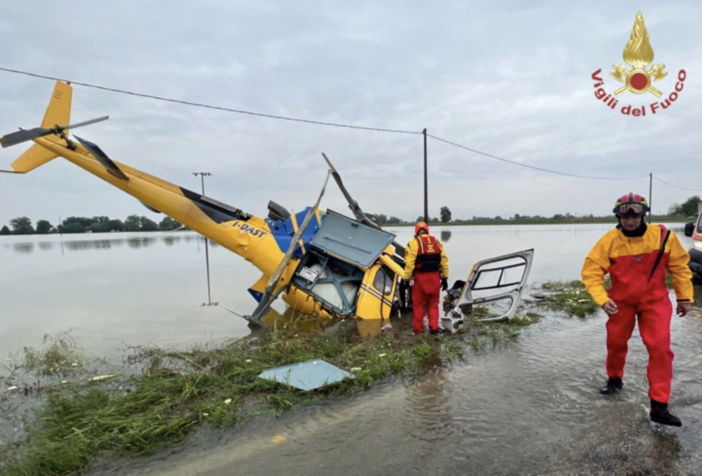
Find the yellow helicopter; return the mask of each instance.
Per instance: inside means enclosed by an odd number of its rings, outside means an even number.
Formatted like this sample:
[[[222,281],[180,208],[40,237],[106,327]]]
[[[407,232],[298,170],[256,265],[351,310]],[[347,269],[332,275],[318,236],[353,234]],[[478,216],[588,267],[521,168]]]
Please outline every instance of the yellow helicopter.
[[[394,241],[395,235],[382,230],[369,215],[365,214],[346,189],[338,173],[327,156],[322,154],[329,168],[327,180],[332,176],[347,200],[354,219],[331,210],[321,211],[319,206],[326,184],[315,205],[294,215],[271,200],[268,205],[268,217],[258,217],[211,198],[178,186],[113,160],[96,144],[76,136],[69,138],[69,130],[107,120],[108,116],[70,125],[72,86],[58,80],[40,127],[14,132],[0,138],[2,148],[30,141],[35,143],[11,164],[12,169],[1,172],[24,174],[60,156],[136,198],[151,211],[163,213],[249,261],[263,273],[248,290],[259,303],[252,315],[241,316],[260,327],[262,317],[268,313],[271,304],[279,295],[289,307],[302,314],[327,318],[357,318],[363,320],[387,320],[395,310],[406,303],[407,283],[402,281],[404,248]],[[531,266],[531,255],[520,255],[515,258],[510,255],[493,260],[492,272],[518,268],[523,272],[519,279],[489,287],[499,291],[496,295],[481,299],[494,300],[498,296],[514,298],[516,285],[518,298]],[[471,286],[480,290],[479,275],[491,270],[474,266],[467,281],[454,291],[454,302],[471,305]]]

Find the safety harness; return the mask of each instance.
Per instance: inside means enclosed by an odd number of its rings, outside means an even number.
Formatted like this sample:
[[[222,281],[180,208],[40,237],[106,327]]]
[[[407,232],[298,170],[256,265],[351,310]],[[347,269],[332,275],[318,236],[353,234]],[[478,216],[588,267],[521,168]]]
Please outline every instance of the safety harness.
[[[433,236],[427,235],[421,235],[416,237],[418,244],[418,251],[415,266],[415,271],[420,272],[438,272],[441,268],[441,251],[439,243]]]
[[[652,269],[649,276],[648,281],[650,281],[655,271],[663,256],[667,242],[669,238],[670,234],[670,230],[666,229],[666,227],[662,225],[658,225],[661,229],[661,243],[657,257],[655,261]]]

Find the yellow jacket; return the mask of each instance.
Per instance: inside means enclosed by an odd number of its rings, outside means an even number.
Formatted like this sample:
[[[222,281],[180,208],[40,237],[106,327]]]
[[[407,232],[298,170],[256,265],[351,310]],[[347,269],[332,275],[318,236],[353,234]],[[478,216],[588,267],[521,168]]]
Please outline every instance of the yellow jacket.
[[[666,228],[660,225],[648,225],[645,234],[641,237],[626,237],[620,229],[613,229],[601,238],[586,257],[582,270],[582,280],[594,300],[600,307],[610,299],[634,305],[643,302],[656,300],[668,296],[665,280],[665,270],[672,275],[677,302],[693,302],[692,274],[688,267],[689,256],[675,234],[671,232],[660,261],[651,276],[659,251]],[[605,275],[609,273],[612,284],[609,294],[604,287]]]
[[[404,279],[407,280],[411,279],[414,271],[417,257],[419,250],[419,244],[416,237],[408,243],[408,244],[405,250],[405,258]],[[440,260],[441,276],[445,278],[449,278],[449,269],[448,258],[446,254],[442,243],[437,238],[436,242],[439,246],[440,252]]]

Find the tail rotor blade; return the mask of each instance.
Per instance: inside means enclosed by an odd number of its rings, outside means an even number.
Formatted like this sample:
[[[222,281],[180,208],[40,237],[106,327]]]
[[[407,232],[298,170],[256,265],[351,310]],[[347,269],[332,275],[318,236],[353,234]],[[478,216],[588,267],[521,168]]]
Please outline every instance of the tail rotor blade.
[[[65,126],[59,126],[58,129],[61,130],[67,130],[94,124],[100,122],[105,121],[109,119],[109,115],[90,120],[79,123],[69,125]]]
[[[27,130],[22,130],[8,134],[0,138],[0,144],[4,148],[12,146],[44,136],[53,132],[53,130],[39,127]]]
[[[109,116],[104,116],[102,117],[70,125],[62,126],[57,125],[56,127],[49,129],[40,127],[27,130],[22,130],[8,134],[0,138],[0,144],[4,148],[40,138],[53,133],[57,135],[66,130],[86,126],[109,119]]]

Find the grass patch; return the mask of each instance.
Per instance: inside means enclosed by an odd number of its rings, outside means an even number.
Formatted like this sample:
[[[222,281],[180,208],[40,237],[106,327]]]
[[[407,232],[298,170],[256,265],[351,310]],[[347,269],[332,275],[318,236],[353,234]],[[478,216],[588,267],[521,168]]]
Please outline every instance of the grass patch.
[[[536,304],[558,312],[562,312],[568,315],[583,318],[595,313],[600,309],[588,293],[583,283],[577,280],[571,281],[561,281],[547,282],[543,284],[540,289],[547,292],[542,295],[542,300],[536,302]],[[605,281],[605,288],[609,289],[609,281]]]
[[[95,457],[142,455],[181,441],[193,430],[204,425],[219,427],[232,426],[262,413],[274,415],[329,397],[367,389],[377,381],[393,375],[420,371],[429,366],[442,365],[464,358],[467,347],[479,349],[515,336],[533,319],[517,318],[507,323],[484,323],[467,321],[467,327],[457,334],[440,336],[415,335],[406,330],[362,340],[356,333],[306,335],[287,329],[252,338],[235,340],[216,348],[198,348],[186,351],[170,351],[152,347],[133,349],[126,363],[141,369],[136,375],[122,372],[107,379],[74,379],[71,386],[57,383],[44,389],[45,402],[38,411],[36,423],[29,426],[27,440],[0,448],[0,473],[14,475],[59,475],[79,472]],[[258,373],[269,368],[315,359],[322,359],[354,373],[355,378],[307,392],[257,378]],[[82,361],[72,345],[61,346],[48,341],[47,350],[25,352],[25,364],[40,373],[55,373],[57,368],[75,369],[73,364]]]

